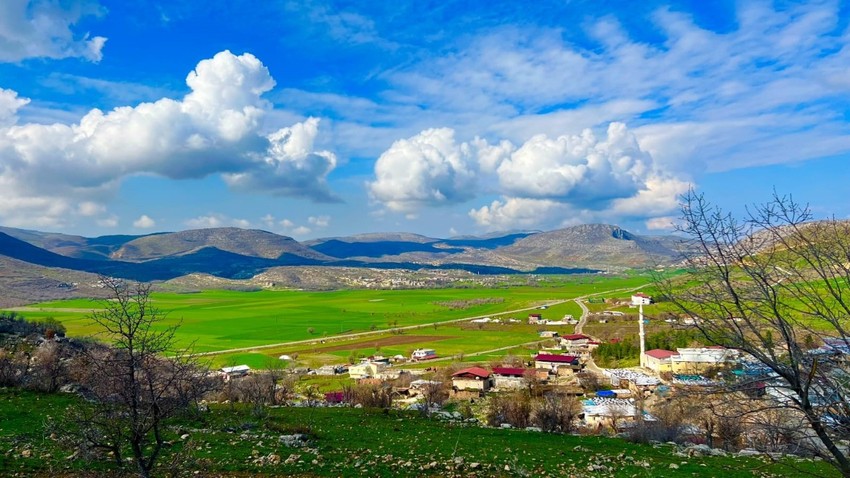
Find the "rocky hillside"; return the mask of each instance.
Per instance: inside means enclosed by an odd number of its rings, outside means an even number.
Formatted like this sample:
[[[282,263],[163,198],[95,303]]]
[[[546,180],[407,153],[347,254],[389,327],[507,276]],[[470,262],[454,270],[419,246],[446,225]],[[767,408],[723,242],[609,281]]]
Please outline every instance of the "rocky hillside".
[[[330,258],[303,245],[291,238],[260,230],[249,230],[232,228],[216,228],[192,230],[144,236],[125,243],[110,256],[114,259],[129,261],[143,261],[192,253],[208,247],[213,247],[219,250],[245,256],[269,259],[276,259],[286,254],[319,260],[325,260]]]
[[[668,236],[660,237],[635,235],[617,226],[602,224],[591,224],[575,226],[563,229],[535,234],[519,240],[513,244],[496,250],[498,254],[516,260],[547,266],[604,268],[609,267],[651,267],[668,264],[678,259],[681,241],[674,237]]]

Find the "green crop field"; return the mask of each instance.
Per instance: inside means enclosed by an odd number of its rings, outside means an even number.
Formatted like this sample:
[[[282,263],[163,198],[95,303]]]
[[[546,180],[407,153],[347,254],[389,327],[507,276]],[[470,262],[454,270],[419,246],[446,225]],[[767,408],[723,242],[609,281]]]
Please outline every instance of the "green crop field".
[[[650,278],[641,276],[614,277],[592,276],[562,277],[545,286],[528,286],[504,288],[458,288],[415,290],[347,290],[327,292],[280,291],[243,292],[214,290],[191,294],[152,293],[153,305],[166,314],[162,326],[179,324],[178,346],[193,345],[196,352],[206,352],[307,340],[320,341],[334,336],[373,330],[379,331],[486,315],[497,316],[513,310],[528,308],[590,294],[637,287],[648,283]],[[88,317],[92,309],[103,307],[103,302],[81,299],[41,303],[19,309],[26,318],[35,319],[51,316],[64,323],[70,336],[96,335],[100,330]],[[450,350],[459,341],[468,342],[473,335],[475,341],[487,346],[504,346],[533,340],[533,336],[522,334],[509,340],[503,340],[496,330],[490,339],[487,335],[441,330],[422,332],[428,335],[453,335],[458,338],[443,341]],[[573,302],[540,311],[549,318],[559,319],[566,313],[579,315],[579,309]],[[417,344],[410,343],[402,347],[387,350],[403,352]],[[525,318],[528,312],[517,312],[516,317]]]

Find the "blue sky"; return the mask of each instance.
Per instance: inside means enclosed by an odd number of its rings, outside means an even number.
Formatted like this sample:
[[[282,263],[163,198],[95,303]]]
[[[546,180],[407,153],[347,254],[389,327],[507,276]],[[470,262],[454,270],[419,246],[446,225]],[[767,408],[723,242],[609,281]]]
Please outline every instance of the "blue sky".
[[[850,11],[840,2],[596,2],[592,1],[484,2],[183,1],[9,0],[0,3],[0,224],[93,236],[223,226],[260,228],[302,239],[382,231],[409,231],[437,237],[519,229],[551,229],[587,222],[615,223],[637,232],[664,233],[677,217],[678,196],[692,187],[733,212],[767,199],[774,189],[810,204],[816,215],[850,216],[850,204],[845,200],[850,146]]]

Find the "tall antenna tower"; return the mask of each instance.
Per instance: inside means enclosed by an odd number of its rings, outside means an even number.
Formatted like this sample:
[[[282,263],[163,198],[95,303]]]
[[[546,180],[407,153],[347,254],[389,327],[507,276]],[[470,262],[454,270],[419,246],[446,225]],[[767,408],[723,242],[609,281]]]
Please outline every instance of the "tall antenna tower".
[[[645,344],[645,331],[644,322],[643,305],[642,302],[639,306],[639,330],[640,352],[640,365],[642,368],[645,367],[645,351],[646,353]]]

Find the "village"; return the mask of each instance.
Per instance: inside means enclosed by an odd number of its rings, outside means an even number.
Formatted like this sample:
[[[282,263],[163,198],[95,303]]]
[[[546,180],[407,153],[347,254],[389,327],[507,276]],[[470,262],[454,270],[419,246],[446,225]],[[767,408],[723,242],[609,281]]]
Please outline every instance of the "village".
[[[323,365],[316,369],[295,369],[306,376],[349,377],[352,389],[324,393],[324,402],[313,400],[310,405],[358,405],[351,390],[355,387],[383,391],[389,406],[420,411],[451,419],[469,420],[475,423],[503,428],[521,428],[538,431],[544,428],[532,419],[531,407],[523,420],[494,410],[494,404],[512,400],[533,400],[537,397],[559,397],[558,408],[570,410],[567,423],[548,430],[553,431],[624,435],[644,426],[664,426],[670,407],[693,401],[716,401],[720,408],[731,409],[732,405],[750,408],[787,403],[787,392],[774,373],[734,350],[718,346],[680,347],[673,350],[645,348],[643,307],[652,304],[652,297],[638,291],[632,296],[630,306],[639,309],[637,324],[641,352],[638,366],[623,368],[602,368],[594,362],[594,352],[604,342],[580,331],[588,319],[587,308],[579,320],[570,315],[557,319],[547,319],[545,306],[527,316],[526,323],[542,327],[538,336],[548,344],[529,356],[507,356],[497,363],[438,363],[439,350],[431,348],[416,349],[410,356],[397,355],[386,357],[379,354],[361,358],[357,363]],[[742,426],[738,436],[716,437],[717,432],[695,412],[690,423],[680,416],[675,427],[686,430],[690,444],[721,443],[726,450],[754,453],[765,449],[767,429],[755,424],[749,430]],[[850,351],[843,340],[828,340],[809,352],[820,356],[824,365],[835,364],[837,373],[842,370]],[[221,368],[220,373],[227,380],[239,380],[252,372],[247,365]],[[478,324],[520,321],[515,318],[502,319],[486,317],[469,321]],[[606,311],[596,315],[601,322],[624,314],[617,311]],[[737,395],[714,395],[718,389],[728,389],[730,383],[736,383]],[[565,326],[574,327],[574,333],[562,334],[557,330]],[[689,326],[688,317],[677,321]],[[292,404],[304,404],[296,397]]]

